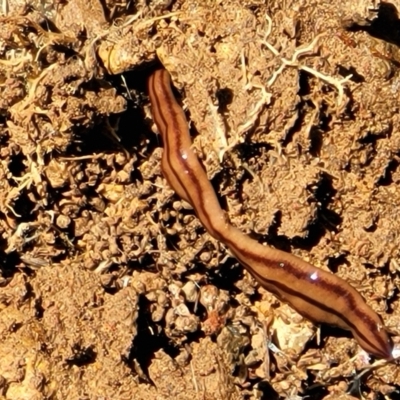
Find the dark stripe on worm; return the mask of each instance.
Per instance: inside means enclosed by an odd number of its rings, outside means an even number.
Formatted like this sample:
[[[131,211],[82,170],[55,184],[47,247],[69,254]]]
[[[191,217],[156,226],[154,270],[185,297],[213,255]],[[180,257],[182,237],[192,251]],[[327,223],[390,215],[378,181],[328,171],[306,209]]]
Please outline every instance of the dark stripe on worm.
[[[262,276],[255,271],[241,259],[237,257],[242,265],[264,286],[269,285],[278,289],[285,293],[302,298],[308,303],[313,306],[321,309],[328,313],[334,314],[348,326],[352,332],[357,334],[364,342],[368,344],[369,348],[373,350],[373,354],[378,355],[383,358],[387,358],[387,351],[382,352],[382,348],[386,349],[387,345],[379,335],[379,344],[376,344],[372,341],[357,328],[357,326],[344,315],[340,314],[333,306],[330,306],[306,294],[298,292],[281,282]],[[372,320],[364,314],[358,317],[365,317],[365,322],[370,328],[371,332],[377,329],[376,322]],[[304,309],[303,308],[302,313],[309,320],[313,321],[313,316]],[[354,303],[353,297],[351,302]],[[279,297],[279,293],[275,294]],[[275,293],[273,289],[270,290]],[[352,305],[356,308],[355,304]]]
[[[162,136],[164,141],[165,153],[170,171],[173,173],[175,179],[179,184],[186,196],[187,200],[195,209],[201,209],[203,212],[202,222],[208,227],[214,237],[218,239],[221,237],[221,234],[205,210],[205,201],[195,173],[188,162],[192,159],[188,156],[188,160],[183,160],[179,150],[183,147],[180,135],[171,135],[167,137],[167,133],[170,129],[179,133],[180,128],[177,122],[177,118],[168,118],[164,116],[163,111],[165,109],[167,115],[176,117],[177,112],[183,112],[172,93],[169,76],[163,80],[161,75],[159,84],[163,89],[165,93],[170,95],[163,98],[165,107],[161,107],[161,104],[157,96],[153,96],[158,110],[158,114],[163,123],[165,132]],[[182,171],[185,171],[185,177],[190,179],[193,186],[196,190],[195,196],[192,196],[183,183],[181,177]],[[154,77],[150,81],[153,93],[157,92],[155,86],[156,77],[157,72],[163,71],[156,71]],[[174,161],[179,163],[182,169],[174,169]],[[192,205],[198,203],[202,206],[196,208]],[[174,107],[180,109],[174,112]],[[170,139],[173,143],[173,146],[170,146]],[[220,212],[223,213],[223,209],[219,207]],[[189,149],[189,153],[193,151]],[[164,81],[168,79],[167,83]]]

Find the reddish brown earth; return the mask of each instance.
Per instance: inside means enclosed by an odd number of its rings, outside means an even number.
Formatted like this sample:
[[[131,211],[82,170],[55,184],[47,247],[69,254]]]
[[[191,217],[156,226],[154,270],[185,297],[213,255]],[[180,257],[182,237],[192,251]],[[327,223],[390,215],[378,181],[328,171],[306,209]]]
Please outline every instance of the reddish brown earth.
[[[171,73],[191,124],[196,149],[232,223],[259,240],[291,252],[349,281],[382,317],[396,344],[399,340],[400,133],[399,90],[400,0],[384,3],[362,0],[331,1],[193,0],[161,1],[68,0],[59,2],[10,0],[1,2],[0,45],[0,253],[0,399],[184,399],[350,399],[361,395],[366,399],[393,399],[400,389],[400,370],[394,363],[367,370],[369,362],[349,333],[311,324],[263,289],[231,258],[226,248],[207,234],[190,207],[174,194],[160,170],[161,144],[152,123],[144,79],[159,62]]]

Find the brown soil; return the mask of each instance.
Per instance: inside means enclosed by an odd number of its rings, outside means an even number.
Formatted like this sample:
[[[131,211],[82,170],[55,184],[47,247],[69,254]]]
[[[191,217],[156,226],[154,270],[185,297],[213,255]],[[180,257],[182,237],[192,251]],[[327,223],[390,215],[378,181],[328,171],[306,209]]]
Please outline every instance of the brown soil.
[[[172,0],[134,1],[94,0],[38,1],[10,0],[1,2],[0,47],[0,131],[1,151],[0,230],[0,399],[303,399],[350,399],[361,394],[368,399],[394,398],[400,387],[400,369],[393,364],[380,366],[358,377],[369,362],[349,333],[311,324],[263,289],[232,259],[226,249],[207,234],[188,205],[176,197],[160,171],[161,143],[153,128],[145,86],[146,77],[160,61],[171,74],[191,122],[194,145],[232,223],[259,240],[291,252],[344,278],[359,290],[384,321],[397,343],[399,331],[400,142],[399,91],[400,0],[384,3],[362,0],[327,1],[297,0]]]

